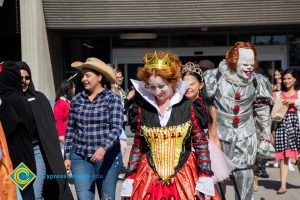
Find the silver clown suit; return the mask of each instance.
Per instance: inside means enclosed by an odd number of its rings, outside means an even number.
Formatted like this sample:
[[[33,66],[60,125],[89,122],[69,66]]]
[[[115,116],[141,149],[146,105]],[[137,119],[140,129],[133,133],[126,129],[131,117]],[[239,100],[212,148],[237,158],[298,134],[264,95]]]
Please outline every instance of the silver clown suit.
[[[253,173],[252,168],[257,154],[268,158],[273,157],[274,152],[274,148],[271,143],[271,130],[270,107],[269,105],[272,100],[271,84],[266,77],[255,73],[247,80],[240,78],[235,71],[230,71],[226,64],[226,60],[223,60],[217,69],[209,70],[205,72],[205,80],[207,92],[209,97],[213,98],[214,104],[217,110],[217,131],[222,145],[222,149],[237,168],[233,173],[238,187],[238,190],[242,200],[250,200],[254,199],[253,180]],[[259,127],[261,132],[259,145],[257,139],[255,122]]]

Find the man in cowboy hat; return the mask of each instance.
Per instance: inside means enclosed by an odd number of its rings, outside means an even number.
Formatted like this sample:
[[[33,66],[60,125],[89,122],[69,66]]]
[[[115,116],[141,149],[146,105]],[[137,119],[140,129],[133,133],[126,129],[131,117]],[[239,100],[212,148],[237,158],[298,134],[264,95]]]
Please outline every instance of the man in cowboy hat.
[[[79,199],[94,199],[95,193],[95,183],[96,181],[100,199],[115,199],[115,191],[118,175],[122,166],[122,158],[120,150],[120,146],[119,137],[121,132],[123,121],[123,110],[120,98],[110,90],[111,84],[115,84],[115,76],[113,69],[97,58],[88,58],[84,63],[79,61],[72,63],[71,66],[81,70],[83,75],[82,80],[84,90],[76,95],[71,101],[69,119],[65,144],[65,166],[67,171],[71,172],[75,175],[74,181],[77,195]],[[88,178],[75,177],[81,175],[83,174],[88,175]]]

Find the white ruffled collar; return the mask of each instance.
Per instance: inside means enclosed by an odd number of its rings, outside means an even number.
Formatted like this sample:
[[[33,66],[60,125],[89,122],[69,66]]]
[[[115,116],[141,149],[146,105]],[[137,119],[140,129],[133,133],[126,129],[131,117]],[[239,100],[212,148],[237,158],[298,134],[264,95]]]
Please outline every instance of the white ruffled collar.
[[[240,86],[246,86],[253,82],[253,75],[248,79],[244,79],[238,76],[238,74],[236,72],[229,69],[227,64],[226,59],[224,59],[220,62],[219,67],[220,72],[224,75],[224,76],[227,81],[235,85]]]
[[[136,90],[139,92],[142,97],[154,107],[156,108],[159,113],[160,113],[160,111],[156,102],[155,96],[147,89],[143,86],[145,86],[145,82],[132,79],[131,80],[131,81]],[[172,97],[170,101],[170,103],[168,107],[169,108],[176,104],[180,102],[185,94],[186,91],[190,84],[190,83],[185,81],[181,81],[177,83],[174,89],[175,89],[174,95]]]
[[[70,102],[70,100],[69,100],[64,96],[62,96],[58,99],[62,99],[61,100]]]

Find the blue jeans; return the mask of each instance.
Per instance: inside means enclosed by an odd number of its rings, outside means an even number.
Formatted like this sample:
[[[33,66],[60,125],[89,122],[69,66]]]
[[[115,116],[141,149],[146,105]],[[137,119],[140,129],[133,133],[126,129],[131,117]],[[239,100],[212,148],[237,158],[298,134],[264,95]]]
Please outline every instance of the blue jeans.
[[[46,168],[42,153],[41,153],[40,149],[40,145],[38,144],[33,146],[35,158],[36,166],[37,171],[36,178],[34,181],[33,186],[35,197],[36,200],[41,200],[43,199],[42,194],[43,187],[44,183],[44,176],[46,173]]]
[[[21,193],[20,194],[20,190],[16,185],[17,196],[17,200],[23,200]]]
[[[34,200],[35,198],[34,192],[33,185],[30,184],[30,185],[26,187],[23,191],[19,191],[21,195],[21,200]],[[19,194],[18,197],[19,199]]]
[[[97,184],[97,188],[99,193],[99,199],[106,199],[115,200],[115,193],[118,176],[122,167],[122,157],[119,144],[114,146],[111,150],[107,151],[104,157],[101,161],[94,163],[90,161],[90,158],[86,158],[79,155],[73,152],[71,155],[71,166],[72,176],[74,181],[77,197],[80,200],[94,200],[95,196],[95,184]]]

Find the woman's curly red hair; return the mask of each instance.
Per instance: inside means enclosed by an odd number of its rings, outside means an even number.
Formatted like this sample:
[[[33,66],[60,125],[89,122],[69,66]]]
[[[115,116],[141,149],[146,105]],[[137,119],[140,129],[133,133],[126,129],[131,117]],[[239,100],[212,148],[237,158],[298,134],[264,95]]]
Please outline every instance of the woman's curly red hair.
[[[227,50],[226,55],[226,59],[228,67],[232,70],[235,70],[236,68],[237,63],[239,58],[239,48],[252,49],[254,53],[254,60],[255,58],[254,65],[254,70],[256,70],[258,66],[258,64],[256,48],[254,45],[249,42],[243,42],[239,41],[241,42],[236,42],[233,47]]]
[[[171,67],[166,69],[158,69],[154,68],[150,69],[144,68],[139,68],[138,71],[138,78],[146,83],[148,83],[149,78],[153,75],[160,76],[163,80],[169,82],[167,83],[171,83],[172,86],[175,86],[177,82],[181,81],[181,68],[182,64],[177,55],[173,53],[164,51],[159,51],[157,52],[157,56],[160,60],[164,58],[167,53],[171,62]],[[146,60],[150,60],[153,56],[153,54],[146,54],[144,58],[144,62]]]

